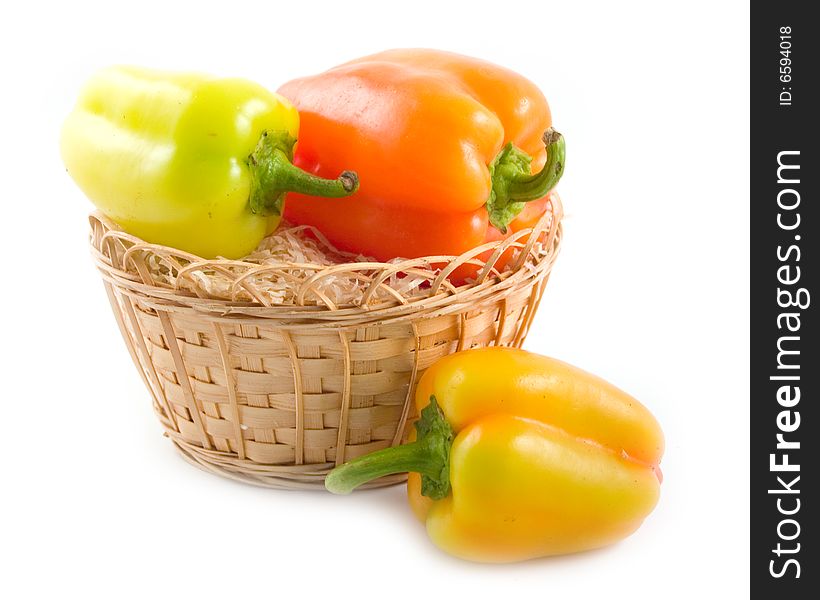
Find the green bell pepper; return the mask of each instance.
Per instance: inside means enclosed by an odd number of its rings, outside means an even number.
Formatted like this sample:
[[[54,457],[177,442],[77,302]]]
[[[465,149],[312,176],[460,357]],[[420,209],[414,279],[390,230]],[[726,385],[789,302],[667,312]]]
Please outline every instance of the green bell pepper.
[[[321,179],[291,164],[299,126],[298,112],[286,99],[250,81],[218,78],[197,74],[163,72],[130,67],[113,67],[97,73],[86,85],[75,108],[62,127],[61,153],[68,172],[99,210],[130,233],[152,243],[174,247],[205,258],[239,258],[251,252],[280,222],[285,194],[292,191],[314,196],[341,197],[354,193],[359,183],[355,173],[346,170],[335,180]]]

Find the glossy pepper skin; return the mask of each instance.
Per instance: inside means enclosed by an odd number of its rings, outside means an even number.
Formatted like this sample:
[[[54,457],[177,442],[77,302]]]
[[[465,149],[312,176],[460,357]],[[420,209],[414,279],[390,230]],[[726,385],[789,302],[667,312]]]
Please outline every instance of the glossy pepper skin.
[[[358,183],[354,173],[345,172],[336,180],[324,180],[303,172],[290,163],[299,127],[299,114],[287,100],[255,83],[239,79],[224,79],[198,74],[165,72],[132,67],[113,67],[98,72],[87,82],[72,113],[66,118],[61,137],[61,153],[69,174],[98,208],[128,232],[152,243],[167,245],[204,257],[240,258],[254,249],[265,235],[273,230],[280,220],[285,192],[299,190],[318,196],[340,197],[352,193]]]
[[[510,70],[479,60],[437,50],[393,50],[355,60],[311,77],[293,80],[278,91],[294,103],[302,117],[302,133],[294,162],[311,173],[326,176],[344,164],[356,169],[362,181],[358,193],[332,206],[306,195],[290,194],[286,210],[287,220],[315,225],[338,247],[384,260],[439,255],[457,255],[523,227],[531,226],[547,207],[543,199],[563,173],[564,139],[551,129],[551,114],[544,96],[533,83]],[[540,201],[540,212],[526,214],[524,222],[515,222],[526,201]],[[550,161],[544,146],[549,146]]]
[[[664,445],[662,430],[650,412],[634,398],[603,380],[563,362],[516,349],[496,347],[462,352],[443,358],[427,370],[417,386],[416,405],[421,411],[415,442],[355,459],[330,473],[326,485],[331,491],[345,492],[367,480],[394,471],[409,470],[408,496],[414,512],[425,522],[429,536],[443,550],[466,559],[487,562],[508,562],[593,549],[615,542],[634,532],[657,504],[661,479],[659,465]]]

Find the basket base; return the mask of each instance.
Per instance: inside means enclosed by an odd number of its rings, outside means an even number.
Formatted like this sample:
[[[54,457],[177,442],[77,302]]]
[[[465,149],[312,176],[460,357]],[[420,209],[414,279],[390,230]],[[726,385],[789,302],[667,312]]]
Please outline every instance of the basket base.
[[[332,463],[294,466],[258,465],[249,468],[246,462],[241,463],[232,455],[195,446],[175,437],[168,436],[184,460],[204,471],[246,484],[272,489],[301,490],[325,490],[324,481],[326,476],[335,465]],[[401,473],[380,478],[363,485],[359,489],[379,488],[398,484],[406,481],[408,475]]]

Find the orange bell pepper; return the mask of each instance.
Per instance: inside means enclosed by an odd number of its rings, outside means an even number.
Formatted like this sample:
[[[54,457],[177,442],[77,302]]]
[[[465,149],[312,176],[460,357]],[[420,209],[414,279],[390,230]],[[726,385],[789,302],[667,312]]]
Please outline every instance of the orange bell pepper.
[[[284,217],[294,223],[314,225],[339,248],[383,259],[460,254],[491,240],[499,239],[522,226],[530,226],[547,208],[543,199],[560,178],[564,167],[564,144],[562,136],[551,129],[551,114],[544,96],[533,83],[510,70],[476,59],[436,50],[391,50],[349,62],[318,75],[294,80],[278,90],[299,109],[302,127],[293,163],[315,175],[337,174],[342,167],[356,169],[360,180],[359,191],[346,199],[329,201],[314,196],[289,194]],[[514,222],[528,201],[540,201],[540,212],[530,213],[524,224]]]
[[[637,400],[603,380],[561,361],[516,349],[495,347],[455,353],[438,361],[425,372],[417,387],[415,401],[422,417],[416,422],[416,434],[412,442],[359,457],[333,470],[326,479],[327,490],[342,494],[373,478],[395,472],[409,471],[408,494],[413,511],[426,525],[430,538],[445,551],[466,559],[491,562],[506,562],[587,550],[616,542],[635,531],[654,507],[659,496],[664,438],[656,419]]]

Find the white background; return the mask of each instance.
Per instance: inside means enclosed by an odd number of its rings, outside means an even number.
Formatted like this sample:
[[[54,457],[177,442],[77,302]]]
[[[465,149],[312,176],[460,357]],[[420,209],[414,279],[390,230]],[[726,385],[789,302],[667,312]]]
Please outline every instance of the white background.
[[[741,2],[687,2],[679,8],[657,2],[325,2],[291,0],[286,3],[81,2],[5,4],[0,22],[0,163],[2,170],[2,418],[3,472],[0,597],[171,598],[393,597],[681,598],[740,598],[748,596],[748,344],[749,210],[748,8]],[[59,126],[83,80],[99,66],[121,62],[243,76],[272,87],[363,54],[401,45],[435,47],[475,55],[518,70],[540,85],[551,102],[555,125],[567,138],[568,166],[560,188],[567,212],[565,244],[526,347],[578,364],[628,390],[656,412],[668,438],[661,503],[637,534],[614,547],[586,554],[509,566],[481,566],[454,560],[435,549],[407,508],[402,487],[338,497],[325,494],[269,491],[225,481],[194,469],[177,457],[151,412],[149,397],[124,348],[86,247],[88,204],[62,169],[57,149]]]

